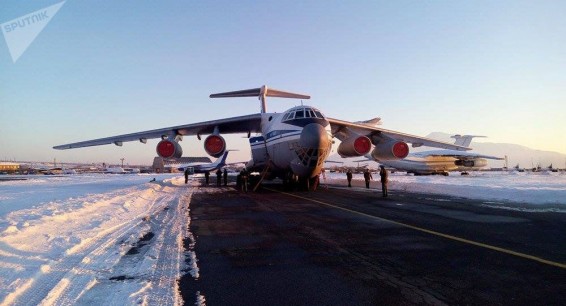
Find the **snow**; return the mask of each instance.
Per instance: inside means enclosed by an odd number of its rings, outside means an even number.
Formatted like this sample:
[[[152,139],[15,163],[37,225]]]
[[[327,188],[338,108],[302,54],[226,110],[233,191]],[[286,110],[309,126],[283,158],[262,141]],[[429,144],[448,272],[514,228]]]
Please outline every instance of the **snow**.
[[[409,175],[403,172],[390,173],[388,187],[390,191],[400,190],[431,194],[447,195],[465,198],[484,200],[485,205],[505,209],[518,209],[526,211],[549,211],[566,212],[566,172],[501,172],[482,171],[478,172],[472,172],[468,175],[462,175],[458,172],[454,172],[447,176],[419,176]],[[329,182],[346,182],[344,173],[327,173],[326,176]],[[380,192],[379,174],[374,172],[371,187]],[[354,174],[353,179],[363,181],[363,174]],[[520,205],[507,205],[511,203]]]
[[[139,304],[144,305],[179,305],[183,302],[178,290],[178,280],[185,271],[195,279],[199,278],[198,258],[194,248],[198,240],[190,231],[189,209],[192,195],[198,192],[223,192],[221,188],[196,188],[196,180],[184,185],[184,177],[177,175],[119,175],[98,174],[92,175],[48,176],[25,176],[26,180],[7,181],[3,175],[0,184],[0,305],[27,304],[58,305],[62,304],[97,305]],[[397,190],[403,190],[481,199],[485,205],[506,209],[519,209],[530,211],[566,212],[566,173],[512,173],[478,172],[465,176],[413,176],[398,172],[390,176],[391,195]],[[339,185],[345,182],[345,174],[327,172],[325,182]],[[195,300],[198,305],[206,305],[206,297],[195,290]],[[373,181],[369,192],[380,193],[379,182]],[[188,250],[184,250],[183,242],[187,238],[189,242]],[[354,174],[354,180],[363,180],[362,174]],[[518,208],[509,203],[524,203]]]
[[[182,178],[164,175],[158,176],[156,182],[148,182],[155,176],[131,175],[95,175],[97,176],[32,177],[25,181],[0,181],[2,215],[0,220],[0,304],[40,304],[45,305],[78,304],[116,305],[131,304],[160,305],[179,305],[183,303],[177,288],[177,282],[181,275],[186,257],[183,247],[183,239],[188,236],[187,215],[191,195],[195,188],[185,186]],[[191,266],[188,271],[196,270],[196,254],[190,256]]]

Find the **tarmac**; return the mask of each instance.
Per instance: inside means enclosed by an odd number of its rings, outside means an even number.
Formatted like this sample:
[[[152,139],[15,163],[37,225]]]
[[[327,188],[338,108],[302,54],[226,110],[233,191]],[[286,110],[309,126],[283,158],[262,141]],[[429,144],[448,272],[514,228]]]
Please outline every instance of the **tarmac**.
[[[277,184],[266,184],[257,192],[243,193],[232,187],[202,187],[192,197],[190,207],[190,229],[195,241],[185,241],[186,248],[195,251],[199,272],[197,278],[187,272],[180,281],[181,293],[186,305],[194,305],[199,299],[209,305],[507,305],[564,305],[566,298],[566,215],[562,213],[544,212],[537,213],[493,208],[479,200],[397,191],[390,191],[388,198],[381,198],[381,188],[374,183],[369,190],[357,183],[351,188],[339,185],[322,185],[316,192],[286,192]]]

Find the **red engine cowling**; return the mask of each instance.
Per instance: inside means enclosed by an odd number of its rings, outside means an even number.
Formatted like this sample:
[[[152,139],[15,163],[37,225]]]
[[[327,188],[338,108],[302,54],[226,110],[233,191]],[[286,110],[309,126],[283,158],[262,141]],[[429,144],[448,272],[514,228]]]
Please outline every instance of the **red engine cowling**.
[[[408,155],[409,151],[409,147],[405,142],[401,141],[391,141],[387,142],[383,142],[376,145],[374,149],[371,153],[371,156],[376,160],[392,160],[403,159]]]
[[[157,144],[156,151],[158,155],[159,156],[163,158],[180,158],[182,155],[182,148],[178,142],[173,140],[163,139],[165,140],[162,140]]]
[[[226,143],[223,137],[219,135],[210,135],[205,139],[204,144],[204,148],[207,154],[209,154],[209,155],[217,158],[221,156],[224,152],[226,148]]]
[[[372,144],[370,139],[365,136],[353,136],[355,137],[350,137],[341,142],[337,150],[338,154],[342,157],[349,157],[362,156],[370,152]]]

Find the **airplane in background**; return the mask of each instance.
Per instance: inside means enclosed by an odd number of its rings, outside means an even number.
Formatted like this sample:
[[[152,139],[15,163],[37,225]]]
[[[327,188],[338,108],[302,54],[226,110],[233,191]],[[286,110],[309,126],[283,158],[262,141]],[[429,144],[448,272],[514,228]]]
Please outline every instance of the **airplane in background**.
[[[376,161],[385,166],[417,175],[424,175],[441,174],[447,176],[450,171],[459,171],[463,174],[467,174],[467,171],[478,170],[488,165],[486,159],[501,160],[505,159],[499,157],[480,154],[469,152],[465,152],[450,150],[431,150],[419,152],[409,154],[406,158],[398,160],[381,160],[375,159]],[[484,137],[486,136],[460,135],[455,135],[450,137],[455,139],[455,145],[469,147],[471,140],[475,137]],[[365,157],[371,158],[370,155]]]
[[[282,113],[268,113],[266,109],[266,97],[310,99],[310,96],[272,89],[265,86],[258,88],[213,94],[209,98],[246,97],[259,97],[261,104],[261,113],[189,124],[85,141],[56,146],[53,148],[61,150],[110,144],[122,146],[123,142],[138,141],[145,144],[148,139],[156,138],[161,139],[156,148],[157,154],[162,158],[181,157],[182,149],[179,143],[185,136],[196,136],[200,141],[202,136],[208,134],[204,141],[204,148],[208,155],[219,158],[226,151],[226,142],[221,134],[245,133],[249,139],[252,158],[246,165],[247,171],[261,173],[254,180],[255,190],[263,179],[281,178],[285,182],[298,183],[310,190],[314,190],[324,163],[330,152],[334,136],[341,140],[339,149],[343,156],[351,157],[363,156],[371,151],[371,155],[382,160],[397,160],[405,158],[409,152],[408,142],[414,147],[427,146],[458,150],[470,150],[465,147],[385,129],[369,124],[351,122],[327,117],[317,108],[304,105],[293,107]],[[251,133],[257,133],[252,138]]]
[[[226,161],[228,154],[231,150],[226,150],[221,157],[220,157],[215,161],[211,163],[197,162],[182,164],[177,167],[177,170],[181,171],[185,171],[186,168],[192,169],[191,173],[201,173],[212,172],[218,170],[226,165]]]

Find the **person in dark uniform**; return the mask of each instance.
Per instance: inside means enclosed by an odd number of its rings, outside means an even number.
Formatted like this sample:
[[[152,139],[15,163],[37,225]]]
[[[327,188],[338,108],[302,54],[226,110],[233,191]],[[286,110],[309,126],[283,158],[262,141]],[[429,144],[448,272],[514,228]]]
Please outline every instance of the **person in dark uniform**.
[[[381,181],[383,198],[388,196],[387,183],[388,185],[388,172],[382,164],[380,167],[380,175]]]
[[[222,172],[220,168],[219,168],[216,173],[217,179],[217,187],[220,187],[221,185]]]
[[[207,186],[209,183],[209,178],[210,174],[207,170],[205,173],[205,182]]]
[[[240,174],[241,178],[241,191],[246,192],[248,191],[248,173],[246,169],[243,169]]]
[[[348,183],[348,187],[352,187],[351,185],[352,177],[352,173],[350,169],[348,169],[346,173]]]
[[[227,186],[228,179],[227,170],[225,167],[223,171],[223,176],[224,186]]]
[[[371,174],[367,168],[366,168],[363,173],[366,186],[366,188],[370,189],[369,188],[370,180],[373,179]]]
[[[189,171],[188,166],[186,169],[185,167],[184,174],[185,180],[185,184],[189,183],[188,182]]]

